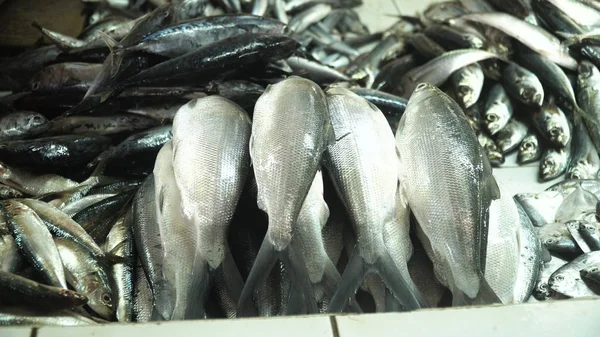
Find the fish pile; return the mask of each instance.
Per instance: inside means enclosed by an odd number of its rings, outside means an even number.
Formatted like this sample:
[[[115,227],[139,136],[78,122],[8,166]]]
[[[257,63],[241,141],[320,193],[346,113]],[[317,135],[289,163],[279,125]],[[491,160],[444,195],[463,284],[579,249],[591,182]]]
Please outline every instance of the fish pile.
[[[531,300],[597,295],[599,234],[598,222],[600,125],[600,6],[590,0],[449,1],[432,4],[419,17],[399,16],[396,24],[382,32],[371,33],[358,19],[355,0],[259,0],[87,1],[88,26],[75,38],[32,24],[49,43],[0,62],[0,88],[12,92],[0,99],[0,311],[0,325],[64,325],[347,312],[409,311],[418,308],[525,302]],[[538,194],[513,196],[493,178],[492,166],[502,166],[505,155],[518,150],[518,163],[540,162],[540,180],[550,180],[566,174],[568,180]]]

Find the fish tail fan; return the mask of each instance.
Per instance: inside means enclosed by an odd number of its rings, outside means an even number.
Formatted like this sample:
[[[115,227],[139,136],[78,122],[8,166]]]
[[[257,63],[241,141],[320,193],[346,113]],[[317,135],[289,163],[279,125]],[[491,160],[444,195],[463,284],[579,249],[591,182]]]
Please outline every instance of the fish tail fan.
[[[117,41],[107,34],[103,32],[99,32],[100,37],[109,49],[110,53],[108,57],[111,77],[115,77],[119,69],[123,59],[125,55],[125,47]]]
[[[313,286],[310,280],[309,274],[302,256],[299,252],[294,249],[293,245],[288,245],[285,249],[279,252],[280,258],[284,265],[290,273],[291,278],[290,293],[292,293],[287,307],[288,314],[314,313],[318,313],[318,308]],[[301,302],[296,300],[301,298]]]
[[[502,305],[502,301],[491,287],[485,278],[482,275],[479,292],[475,299],[473,300],[473,304],[477,305],[492,304],[497,303]]]
[[[387,251],[385,251],[377,260],[375,263],[375,269],[383,281],[386,286],[402,305],[407,310],[413,310],[431,306],[421,292],[412,281],[412,279],[405,279]]]
[[[189,296],[186,300],[186,306],[184,315],[185,319],[199,319],[204,317],[206,303],[209,296],[209,292],[211,283],[211,277],[208,264],[204,259],[196,259],[193,275],[193,282],[187,294]],[[172,318],[176,320],[176,317]]]
[[[385,291],[385,312],[400,312],[405,311],[402,305],[395,297],[391,292],[390,290],[386,288]]]
[[[357,291],[363,283],[364,279],[371,269],[364,259],[360,254],[358,247],[356,247],[350,257],[346,267],[341,277],[337,291],[335,293],[331,299],[329,306],[329,313],[343,312],[347,304],[347,300],[354,297]]]
[[[327,259],[324,271],[320,285],[323,289],[326,295],[329,299],[333,298],[333,297],[340,282],[341,276],[339,272],[336,267],[330,259]],[[356,313],[361,313],[363,312],[361,308],[355,300],[352,300],[349,304],[350,311]]]
[[[176,297],[174,288],[172,283],[167,280],[164,275],[163,275],[160,281],[156,284],[153,296],[154,300],[153,308],[151,316],[151,321],[170,321],[174,310]]]
[[[227,302],[222,305],[226,315],[230,318],[235,318],[236,314],[235,310],[244,286],[244,281],[229,249],[227,247],[224,259],[219,267],[210,271],[212,280],[213,279],[216,285],[224,289],[227,298]],[[252,313],[255,315],[258,313]]]
[[[279,257],[278,253],[275,249],[274,245],[265,237],[257,255],[256,259],[251,269],[243,289],[240,295],[237,308],[237,317],[246,317],[255,315],[257,311],[254,306],[253,299],[254,294],[258,287],[258,285],[264,282],[274,267]]]

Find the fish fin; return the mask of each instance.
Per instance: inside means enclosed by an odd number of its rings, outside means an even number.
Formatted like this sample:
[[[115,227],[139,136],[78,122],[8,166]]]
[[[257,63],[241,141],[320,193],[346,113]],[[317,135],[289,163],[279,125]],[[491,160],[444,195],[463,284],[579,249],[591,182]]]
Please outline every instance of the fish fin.
[[[302,300],[300,301],[290,301],[287,306],[288,310],[288,314],[318,313],[318,308],[314,291],[305,262],[301,254],[295,249],[293,245],[288,245],[285,249],[280,252],[280,259],[289,272],[292,280],[291,284],[290,293],[297,293]]]
[[[99,31],[99,35],[110,51],[109,57],[110,71],[111,77],[114,78],[118,72],[123,59],[125,55],[125,48],[117,41],[107,34],[105,32]]]
[[[395,297],[390,291],[390,290],[386,288],[385,291],[385,312],[400,312],[405,311],[402,305]]]
[[[209,292],[210,278],[208,264],[205,260],[200,257],[198,252],[196,258],[194,265],[195,265],[193,275],[193,284],[191,285],[189,294],[195,298],[187,301],[187,307],[185,308],[184,319],[199,319],[204,317],[206,298],[208,298]]]
[[[336,267],[330,259],[327,260],[322,278],[319,284],[323,289],[325,294],[329,299],[333,298],[341,278],[340,274]],[[363,313],[362,309],[357,302],[354,300],[349,302],[350,311],[356,313]]]
[[[237,266],[228,247],[225,253],[225,257],[222,263],[217,269],[211,270],[211,276],[215,281],[217,283],[221,284],[230,298],[237,304],[244,287],[244,282]]]
[[[360,253],[359,247],[357,246],[351,256],[340,281],[340,284],[336,293],[333,297],[330,304],[330,312],[341,312],[345,309],[346,299],[351,298],[362,284],[365,276],[371,272],[376,272],[381,278],[386,286],[402,304],[407,310],[411,310],[430,306],[425,298],[412,282],[409,284],[402,276],[389,254],[385,252],[372,264],[367,263]]]
[[[482,275],[479,292],[476,298],[474,299],[473,304],[489,304],[498,303],[502,304],[502,302],[495,292],[491,287],[485,278]]]
[[[68,52],[74,49],[82,47],[86,45],[86,42],[80,40],[69,36],[52,31],[42,27],[35,19],[31,24],[32,27],[36,29],[53,44],[58,48],[63,51]]]

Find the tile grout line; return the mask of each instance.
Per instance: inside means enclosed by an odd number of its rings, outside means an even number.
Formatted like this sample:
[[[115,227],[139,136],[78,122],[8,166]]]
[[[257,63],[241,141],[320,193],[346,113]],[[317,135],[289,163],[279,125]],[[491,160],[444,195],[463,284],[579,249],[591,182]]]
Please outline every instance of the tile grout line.
[[[331,316],[329,317],[332,331],[332,336],[335,337],[340,337],[339,330],[336,318],[335,316]],[[36,336],[32,336],[30,337],[34,337]]]
[[[30,337],[36,337],[38,336],[38,332],[39,328],[38,327],[35,327],[31,328],[31,330]]]

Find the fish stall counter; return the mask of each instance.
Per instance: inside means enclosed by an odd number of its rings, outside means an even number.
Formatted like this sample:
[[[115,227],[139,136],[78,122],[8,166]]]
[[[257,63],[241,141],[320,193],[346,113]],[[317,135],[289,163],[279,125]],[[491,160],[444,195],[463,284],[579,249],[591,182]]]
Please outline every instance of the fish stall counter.
[[[595,0],[485,0],[437,1],[367,0],[353,11],[346,9],[357,4],[352,0],[283,0],[173,1],[83,1],[90,12],[85,29],[75,37],[33,24],[49,44],[0,61],[1,90],[14,90],[0,100],[0,211],[5,221],[0,224],[0,337],[105,337],[118,335],[287,336],[351,337],[372,334],[417,336],[598,336],[600,332],[600,179],[600,70],[600,40],[593,29],[600,28],[600,6]]]

